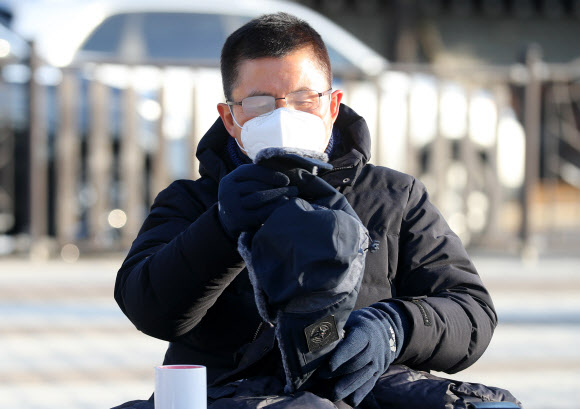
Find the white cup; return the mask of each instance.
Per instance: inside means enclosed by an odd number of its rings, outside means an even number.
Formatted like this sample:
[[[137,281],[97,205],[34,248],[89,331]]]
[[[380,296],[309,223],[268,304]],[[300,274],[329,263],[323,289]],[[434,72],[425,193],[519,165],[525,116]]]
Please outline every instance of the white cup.
[[[206,367],[199,365],[166,365],[155,367],[155,409],[207,409]]]

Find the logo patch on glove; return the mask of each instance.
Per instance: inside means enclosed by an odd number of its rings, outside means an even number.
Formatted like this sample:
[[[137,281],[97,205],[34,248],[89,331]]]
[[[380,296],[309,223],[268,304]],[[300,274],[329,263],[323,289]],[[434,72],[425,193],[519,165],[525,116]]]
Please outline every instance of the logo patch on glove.
[[[339,337],[335,321],[334,316],[330,315],[310,325],[304,329],[309,352],[314,352],[339,339]]]
[[[396,339],[395,333],[392,327],[389,327],[390,334],[389,343],[390,349],[392,352],[396,352],[396,342],[395,337]]]

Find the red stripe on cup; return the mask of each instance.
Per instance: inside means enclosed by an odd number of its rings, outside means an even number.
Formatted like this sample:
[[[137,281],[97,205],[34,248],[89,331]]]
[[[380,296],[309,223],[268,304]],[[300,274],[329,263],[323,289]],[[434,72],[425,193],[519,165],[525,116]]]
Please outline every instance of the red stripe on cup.
[[[158,366],[158,368],[163,369],[190,369],[203,368],[203,366],[197,365],[165,365],[161,366]]]

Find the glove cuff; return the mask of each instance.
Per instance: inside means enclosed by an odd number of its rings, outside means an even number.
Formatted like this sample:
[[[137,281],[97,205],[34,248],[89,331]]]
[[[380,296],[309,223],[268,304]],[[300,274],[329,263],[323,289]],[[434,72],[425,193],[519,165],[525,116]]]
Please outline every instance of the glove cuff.
[[[394,338],[394,344],[389,346],[392,359],[391,362],[397,359],[403,349],[405,342],[406,335],[408,335],[410,330],[410,323],[405,310],[395,303],[386,301],[384,302],[378,302],[367,308],[373,308],[379,310],[385,314],[389,322],[393,332]]]

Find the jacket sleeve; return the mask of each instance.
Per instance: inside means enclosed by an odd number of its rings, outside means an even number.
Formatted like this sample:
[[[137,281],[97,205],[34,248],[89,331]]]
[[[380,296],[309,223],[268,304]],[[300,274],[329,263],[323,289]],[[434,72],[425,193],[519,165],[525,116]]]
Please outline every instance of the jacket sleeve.
[[[225,288],[244,267],[235,242],[226,235],[218,219],[216,203],[207,210],[178,182],[174,183],[158,195],[142,227],[117,275],[114,293],[115,299],[124,313],[139,330],[154,337],[170,341],[187,332],[197,325]]]
[[[452,374],[466,368],[475,362],[483,353],[489,344],[497,322],[497,317],[490,297],[459,238],[453,233],[440,213],[429,200],[425,187],[415,179],[403,216],[400,231],[399,261],[395,283],[397,304],[407,311],[410,333],[406,335],[403,350],[397,361],[418,369],[444,371]]]

